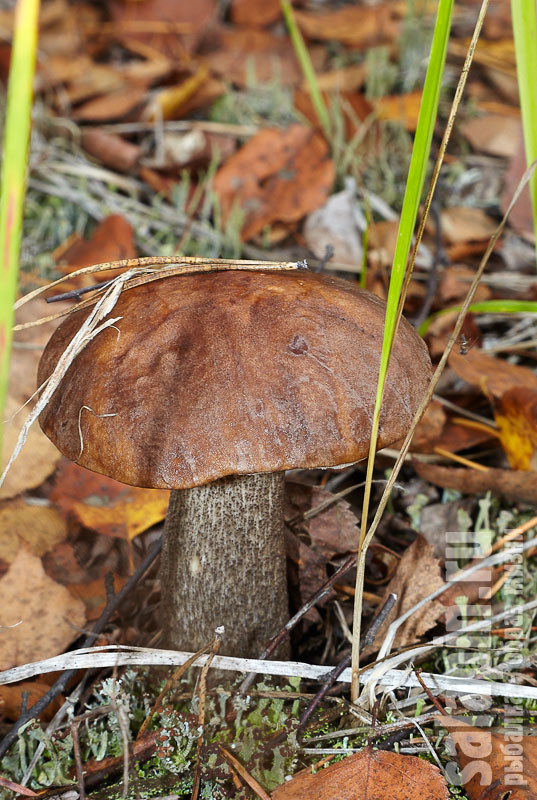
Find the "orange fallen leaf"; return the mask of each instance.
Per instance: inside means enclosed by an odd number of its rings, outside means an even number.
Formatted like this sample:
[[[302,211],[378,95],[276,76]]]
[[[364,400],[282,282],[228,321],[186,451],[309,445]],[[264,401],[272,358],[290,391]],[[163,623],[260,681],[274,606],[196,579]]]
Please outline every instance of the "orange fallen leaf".
[[[38,427],[35,423],[29,430],[27,440],[19,455],[13,463],[0,490],[0,499],[12,498],[23,492],[37,487],[53,473],[60,456],[57,450]],[[10,397],[6,405],[5,413],[8,421],[4,424],[3,435],[2,468],[6,465],[8,460],[15,448],[19,434],[28,415],[27,409],[20,411],[20,403],[13,401]]]
[[[351,46],[373,45],[393,41],[398,32],[399,27],[393,16],[390,4],[386,3],[381,5],[370,6],[358,5],[347,5],[339,9],[316,12],[294,11],[299,26],[307,37],[324,41],[335,40]]]
[[[232,0],[230,10],[231,14],[231,18],[234,24],[255,27],[262,27],[273,24],[281,15],[281,6],[279,0]]]
[[[97,474],[69,462],[65,461],[60,468],[50,498],[65,516],[74,518],[83,526],[108,536],[129,540],[165,518],[169,500],[169,490],[145,489],[128,486],[105,476]]]
[[[257,85],[276,80],[283,86],[297,86],[303,82],[303,74],[289,37],[282,37],[258,28],[237,28],[235,29],[221,29],[218,33],[218,49],[207,54],[204,59],[213,73],[227,81],[245,88],[253,78]],[[323,69],[326,61],[325,48],[311,47],[308,51],[316,72]]]
[[[476,728],[459,719],[441,716],[438,720],[441,725],[449,730],[457,752],[457,759],[461,768],[463,784],[470,800],[529,800],[537,797],[537,738],[522,735],[523,730],[520,717],[506,717],[506,726],[503,732]]]
[[[94,230],[89,239],[78,238],[65,249],[61,249],[61,255],[56,257],[58,266],[64,274],[95,264],[136,257],[137,253],[134,240],[134,233],[131,225],[124,217],[118,214],[111,214],[103,219]],[[69,282],[68,288],[87,286],[113,278],[118,273],[114,270],[106,273],[79,276]],[[66,288],[62,285],[62,292]]]
[[[454,489],[464,494],[484,493],[490,491],[494,494],[502,496],[513,502],[537,503],[537,480],[534,472],[494,469],[490,468],[485,472],[467,468],[451,468],[423,462],[413,459],[413,466],[419,476],[425,480],[443,488]]]
[[[134,2],[123,2],[123,0],[114,0],[106,5],[116,24],[116,35],[127,34],[128,38],[145,43],[165,55],[175,60],[193,51],[209,26],[216,20],[216,4],[215,0],[159,0],[138,0]]]
[[[12,685],[12,684],[0,686],[0,715],[14,721],[18,719],[21,710],[23,694],[27,694],[27,707],[29,708],[49,691],[50,685],[42,681],[37,680],[35,681],[25,681]],[[63,704],[64,700],[63,696],[60,695],[51,702],[40,716],[42,720],[49,721]]]
[[[498,428],[499,437],[512,469],[519,470],[537,470],[537,464],[536,452],[537,448],[537,390],[522,386],[518,386],[508,390],[499,398],[493,402],[494,415]]]
[[[0,502],[0,559],[8,563],[14,560],[18,552],[21,541],[24,541],[29,550],[35,555],[40,557],[67,537],[67,526],[57,510],[51,507],[36,505],[29,505],[23,498],[9,501]]]
[[[502,213],[506,213],[516,189],[526,169],[526,156],[522,130],[520,126],[516,148],[504,177],[504,186],[501,201],[501,207]],[[509,224],[518,231],[530,235],[534,235],[532,205],[528,186],[525,186],[519,199],[513,208],[509,216]]]
[[[83,583],[68,583],[67,587],[73,596],[84,603],[86,616],[88,622],[92,622],[98,619],[105,607],[108,601],[106,581],[106,576],[101,576],[94,580]],[[113,575],[114,581],[114,589],[116,593],[120,590],[125,582],[125,579],[117,575]]]
[[[0,670],[60,654],[78,636],[85,623],[84,607],[82,602],[74,598],[65,587],[56,583],[46,575],[40,558],[21,548],[6,574],[0,580],[0,624],[2,628],[0,638]]]
[[[467,382],[480,388],[493,398],[498,398],[511,388],[524,387],[537,391],[537,375],[526,367],[512,364],[502,359],[489,356],[477,348],[473,348],[463,356],[454,349],[449,358],[449,365],[457,374],[461,378]]]
[[[420,89],[406,94],[385,96],[376,103],[376,110],[379,119],[384,120],[400,122],[406,129],[412,132],[416,130],[421,102],[422,92]]]
[[[103,122],[121,120],[136,110],[141,108],[147,96],[147,89],[126,84],[123,88],[94,98],[80,105],[71,112],[71,117],[77,121],[94,122]]]
[[[272,791],[272,800],[359,800],[405,800],[418,797],[430,800],[448,800],[449,794],[446,781],[437,767],[416,757],[387,751],[375,751],[369,746],[360,752],[315,773],[308,769],[294,776],[291,780]]]
[[[334,165],[328,154],[328,148],[324,139],[307,127],[296,124],[286,130],[266,129],[256,135],[226,162],[216,174],[213,187],[220,200],[223,215],[226,219],[237,202],[245,210],[246,218],[242,234],[243,240],[248,240],[262,232],[265,227],[275,222],[295,223],[308,213],[324,203],[331,190],[335,176]]]

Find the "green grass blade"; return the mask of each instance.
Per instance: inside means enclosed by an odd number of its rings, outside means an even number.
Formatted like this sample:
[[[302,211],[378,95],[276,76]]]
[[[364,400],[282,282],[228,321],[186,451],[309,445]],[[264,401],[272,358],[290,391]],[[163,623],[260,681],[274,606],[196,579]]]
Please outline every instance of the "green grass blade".
[[[515,49],[520,100],[527,165],[531,164],[537,157],[537,89],[536,85],[537,67],[537,3],[533,0],[512,0],[511,5]],[[534,174],[529,185],[533,212],[534,230],[537,234],[537,175]]]
[[[508,314],[519,313],[537,313],[537,301],[504,300],[498,299],[496,300],[482,301],[471,304],[468,310],[475,313],[503,313]],[[451,312],[459,312],[462,306],[451,306],[443,309],[433,314],[426,319],[418,329],[418,331],[422,337],[426,335],[432,323],[435,319]]]
[[[1,280],[2,290],[0,294],[0,420],[4,420],[4,412],[7,395],[13,316],[13,306],[16,296],[19,258],[22,230],[23,209],[31,118],[38,24],[39,0],[18,0],[16,8],[5,123],[0,196],[0,234]],[[2,429],[0,424],[0,453]]]
[[[284,17],[296,55],[307,83],[316,115],[325,134],[329,139],[331,129],[329,113],[323,99],[317,80],[314,68],[305,43],[296,21],[290,0],[280,0],[282,10]]]
[[[428,68],[423,93],[404,199],[388,295],[384,335],[369,455],[360,540],[360,551],[366,537],[371,483],[384,387],[392,344],[397,325],[399,301],[425,179],[441,88],[451,24],[453,0],[439,0],[438,8]],[[357,582],[353,628],[352,681],[351,691],[353,701],[357,699],[359,688],[359,650],[361,609],[356,608],[362,591]]]

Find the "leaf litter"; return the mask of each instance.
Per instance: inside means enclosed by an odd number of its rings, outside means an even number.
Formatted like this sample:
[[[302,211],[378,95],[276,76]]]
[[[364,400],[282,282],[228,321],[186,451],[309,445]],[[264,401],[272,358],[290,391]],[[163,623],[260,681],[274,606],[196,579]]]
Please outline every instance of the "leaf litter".
[[[173,122],[194,107],[202,111],[226,91],[221,75],[233,84],[228,97],[262,109],[246,119],[252,129],[264,128],[271,114],[284,111],[275,100],[287,86],[296,90],[293,100],[298,107],[301,92],[308,98],[294,53],[282,31],[280,4],[231,2],[228,30],[212,19],[213,5],[201,3],[197,9],[167,2],[117,3],[105,21],[92,5],[79,4],[80,25],[75,25],[67,2],[43,3],[40,49],[43,54],[37,89],[45,91],[55,112],[83,120],[81,144],[108,170],[108,179],[116,187],[103,193],[91,170],[96,165],[80,153],[77,168],[91,177],[79,188],[69,173],[58,171],[44,150],[39,154],[46,173],[37,171],[31,176],[29,197],[43,198],[31,184],[35,179],[50,190],[84,205],[96,221],[105,220],[104,232],[112,209],[123,213],[110,228],[111,236],[97,234],[88,248],[87,263],[154,252],[156,246],[173,253],[179,235],[181,247],[201,248],[199,231],[203,229],[215,255],[224,241],[227,255],[238,255],[238,249],[273,242],[303,243],[300,221],[308,210],[308,193],[316,195],[315,210],[330,205],[335,175],[345,175],[334,146],[331,152],[317,144],[310,153],[297,150],[293,156],[301,169],[291,176],[287,164],[276,164],[274,169],[257,177],[257,187],[234,198],[228,185],[223,194],[224,219],[230,231],[237,222],[229,208],[236,198],[246,222],[241,236],[236,230],[228,240],[196,213],[183,215],[184,205],[172,206],[180,193],[192,199],[199,180],[191,163],[178,155],[182,142],[170,149]],[[465,354],[453,354],[451,367],[466,380],[476,389],[462,389],[453,372],[447,375],[443,391],[465,411],[486,416],[492,432],[463,426],[460,413],[446,407],[422,428],[413,445],[417,471],[433,483],[456,486],[461,493],[491,490],[522,506],[508,513],[524,515],[524,503],[534,502],[533,450],[523,450],[534,434],[533,395],[533,371],[530,354],[495,358],[486,363],[477,347],[502,344],[506,319],[475,315],[472,330],[463,329],[471,345]],[[439,233],[442,246],[453,263],[444,265],[431,232],[428,241],[433,257],[426,261],[408,305],[412,314],[432,291],[431,313],[461,300],[476,267],[471,261],[485,249],[492,214],[496,214],[496,178],[518,146],[514,132],[517,119],[512,41],[506,37],[508,16],[500,3],[494,5],[486,23],[499,41],[484,40],[477,56],[479,73],[471,88],[475,106],[459,128],[474,150],[462,161],[457,153],[445,173],[450,198],[443,204]],[[382,58],[361,61],[363,50],[384,41],[393,48],[395,31],[402,31],[407,22],[400,4],[382,4],[374,9],[363,6],[333,10],[301,8],[296,15],[307,38],[323,92],[338,92],[343,112],[335,104],[334,119],[348,137],[357,135],[373,110],[377,116],[368,145],[351,160],[360,185],[371,180],[370,164],[363,168],[365,154],[374,154],[381,167],[383,193],[397,209],[397,190],[390,195],[391,179],[389,159],[394,149],[381,138],[392,124],[412,129],[420,90],[382,76]],[[120,582],[120,560],[138,556],[151,532],[144,532],[145,523],[157,524],[165,504],[164,496],[144,511],[146,501],[106,488],[110,503],[96,504],[91,482],[80,486],[80,497],[69,496],[68,484],[59,482],[52,502],[62,503],[63,525],[69,528],[69,541],[51,542],[51,551],[41,552],[47,542],[38,543],[36,554],[60,580],[62,568],[89,588],[87,560],[79,558],[83,536],[92,542],[93,557],[100,555]],[[350,551],[359,499],[351,492],[348,507],[341,503],[312,517],[295,532],[299,566],[303,573],[301,601],[333,572]],[[393,578],[401,595],[398,615],[406,607],[403,596],[413,592],[413,566],[420,581],[442,579],[443,563],[433,560],[419,537],[419,523],[410,524],[401,497],[396,496],[389,522],[380,534],[384,544],[396,549],[400,565]],[[326,602],[319,604],[315,621],[306,628],[318,660],[324,651],[328,663],[336,663],[345,652],[345,637],[336,620],[334,602],[346,607],[340,588],[334,587]],[[252,141],[254,152],[272,157],[271,148],[260,147],[264,131],[256,135],[239,133],[239,127],[227,118],[224,136],[230,145],[219,163],[215,151],[205,145],[204,163],[218,175],[235,158],[226,180],[247,181],[250,166],[238,167]],[[366,284],[382,296],[396,225],[374,209],[367,255]],[[499,267],[515,263],[513,239],[505,241],[495,252],[490,278],[477,299],[496,299],[519,276],[528,278],[534,266],[529,258],[526,277],[517,267],[512,279],[500,278]],[[34,455],[13,490],[13,497],[23,491],[36,494],[39,501],[51,502],[51,482],[43,483],[55,465],[39,478],[37,461],[47,462],[35,443]],[[271,792],[276,774],[281,784],[286,775],[283,763],[293,772],[292,757],[270,770],[260,766],[262,757],[250,743],[239,753],[240,759]],[[360,249],[365,231],[359,227],[351,253],[340,251],[329,268],[344,264],[358,274],[364,262]],[[319,261],[325,258],[326,244],[337,243],[337,226],[328,218],[323,236],[309,243]],[[350,189],[345,214],[364,214],[364,194]],[[463,469],[447,466],[441,453],[461,453],[473,466]],[[298,499],[304,509],[317,506],[325,491],[318,487]],[[88,591],[102,605],[107,601],[103,574]],[[465,43],[457,30],[453,45],[453,55],[464,54]],[[336,709],[329,698],[315,725],[329,725],[323,716]],[[152,187],[165,191],[166,202],[153,206]],[[387,79],[383,91],[366,96],[374,80]],[[452,495],[438,493],[427,501],[443,507]],[[273,698],[259,715],[277,715],[277,699]],[[77,260],[76,247],[86,247],[79,237],[71,254],[73,268],[85,263]],[[437,291],[428,272],[434,258],[439,278]],[[411,771],[409,754],[397,756],[401,769]],[[173,228],[173,238],[158,226],[160,218]],[[129,240],[127,217],[135,231],[126,251],[121,250]],[[481,584],[476,580],[471,592],[465,590],[469,603]],[[415,17],[409,29],[417,39],[419,24]],[[347,483],[358,483],[360,478],[355,467]],[[180,716],[170,730],[178,731],[186,720]],[[79,234],[70,221],[60,245],[69,233]],[[486,152],[494,152],[496,161],[479,160]],[[524,680],[531,683],[532,667],[528,661]],[[370,584],[371,595],[380,601],[377,585]],[[20,525],[24,525],[22,509],[17,500],[13,510],[21,513]],[[27,508],[50,511],[52,507],[36,504]],[[323,43],[327,40],[338,40],[329,52]],[[63,166],[69,169],[70,144],[62,150],[69,155]],[[187,182],[179,171],[186,167],[191,173]],[[100,254],[99,248],[111,245],[110,254]],[[404,57],[404,37],[396,41]],[[8,512],[6,525],[16,528],[15,515],[11,523]],[[219,756],[208,746],[207,759]],[[120,124],[108,126],[101,124],[116,118]],[[354,743],[364,748],[367,739],[359,738]],[[430,339],[433,351],[437,345],[431,328]],[[136,195],[144,200],[135,207],[132,198]],[[16,403],[26,402],[34,387]],[[1,22],[10,28],[8,11]],[[343,719],[343,708],[337,708],[337,720]],[[132,547],[131,556],[126,556],[127,540]],[[378,64],[375,76],[367,65]],[[272,86],[281,74],[281,88]],[[12,547],[9,559],[21,552]],[[23,463],[24,449],[14,467]],[[468,514],[474,519],[477,512],[469,507]],[[502,93],[503,105],[498,103],[497,91]],[[421,637],[409,629],[408,638]],[[107,57],[111,47],[115,48],[114,58]],[[297,635],[298,652],[304,644]],[[310,569],[308,591],[304,581]],[[124,124],[124,113],[133,115]],[[191,151],[193,160],[202,151]],[[63,552],[64,561],[54,564]],[[94,245],[98,256],[90,256]],[[316,123],[311,111],[306,116]],[[475,469],[478,462],[486,471]],[[124,192],[130,193],[128,206]],[[339,477],[330,473],[328,481]],[[412,748],[412,738],[404,743]]]

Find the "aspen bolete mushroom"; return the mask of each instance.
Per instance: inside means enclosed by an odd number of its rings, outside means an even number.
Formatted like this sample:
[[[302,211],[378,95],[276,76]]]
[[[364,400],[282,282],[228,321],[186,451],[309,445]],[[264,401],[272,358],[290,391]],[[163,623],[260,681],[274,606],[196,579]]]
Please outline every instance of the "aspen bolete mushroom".
[[[111,313],[121,321],[98,334],[74,360],[39,420],[43,430],[65,456],[94,471],[135,486],[172,489],[165,525],[161,572],[163,621],[168,646],[194,651],[211,639],[216,625],[225,625],[222,653],[256,657],[268,639],[288,620],[288,609],[282,512],[285,469],[338,466],[362,460],[368,452],[386,307],[379,299],[348,281],[302,271],[231,271],[173,276],[124,291]],[[431,375],[426,345],[403,318],[394,346],[381,413],[379,448],[404,437]],[[41,386],[89,312],[82,310],[67,318],[54,333],[41,359],[38,379]]]

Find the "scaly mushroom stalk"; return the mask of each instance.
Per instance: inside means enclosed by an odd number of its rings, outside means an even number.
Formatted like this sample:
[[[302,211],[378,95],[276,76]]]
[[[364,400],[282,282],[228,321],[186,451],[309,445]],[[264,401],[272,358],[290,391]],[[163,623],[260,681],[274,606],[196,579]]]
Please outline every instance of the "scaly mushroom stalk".
[[[160,573],[166,646],[195,652],[211,640],[218,625],[224,625],[225,631],[221,653],[240,653],[246,657],[258,657],[268,639],[288,621],[288,606],[283,523],[284,473],[265,473],[240,476],[231,476],[191,489],[172,491],[165,525]]]

